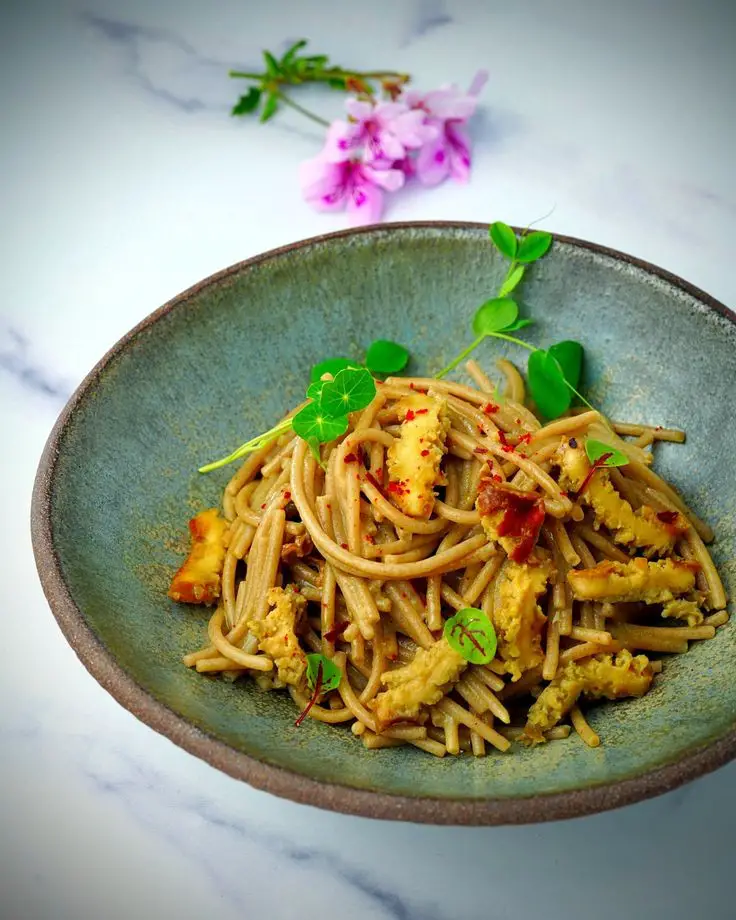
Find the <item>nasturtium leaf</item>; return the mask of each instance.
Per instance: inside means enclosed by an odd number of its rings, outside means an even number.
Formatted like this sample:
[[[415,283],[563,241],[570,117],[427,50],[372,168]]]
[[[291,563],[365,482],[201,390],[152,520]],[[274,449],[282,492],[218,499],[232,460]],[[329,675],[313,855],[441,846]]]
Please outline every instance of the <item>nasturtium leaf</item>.
[[[266,98],[260,117],[260,122],[264,123],[274,116],[278,107],[278,97],[275,93],[271,93]]]
[[[249,89],[247,94],[240,97],[238,101],[233,107],[231,111],[231,115],[238,116],[251,113],[255,111],[260,103],[261,95],[261,90],[254,86]]]
[[[580,382],[583,359],[583,346],[576,341],[566,340],[551,346],[548,350],[549,354],[555,358],[561,367],[565,379],[573,388],[577,388]]]
[[[522,238],[519,242],[515,260],[527,264],[536,261],[546,254],[552,243],[552,235],[543,231],[533,231]]]
[[[493,659],[497,646],[497,636],[492,623],[484,612],[476,608],[468,607],[460,610],[445,622],[443,634],[449,645],[466,660],[473,664],[487,664]]]
[[[513,260],[516,255],[518,242],[514,230],[506,224],[502,222],[496,222],[490,225],[489,232],[490,237],[497,249],[508,259]]]
[[[626,454],[614,447],[597,440],[588,438],[585,445],[586,454],[590,462],[594,464],[604,456],[610,455],[599,465],[609,467],[626,466],[630,461]]]
[[[338,372],[332,381],[328,381],[323,384],[319,402],[320,411],[328,418],[342,418],[350,413],[364,408],[372,401],[376,394],[376,386],[372,374],[365,368],[358,369],[350,367]]]
[[[336,357],[327,359],[312,366],[310,370],[310,382],[312,383],[320,380],[323,375],[328,373],[334,377],[340,371],[348,367],[355,367],[360,366],[355,362],[343,357]]]
[[[534,324],[534,320],[527,318],[518,318],[515,322],[501,330],[498,330],[504,333],[511,333]]]
[[[380,339],[374,341],[367,350],[365,364],[372,373],[389,374],[398,373],[404,369],[409,359],[409,352],[405,347],[393,341]]]
[[[323,655],[319,654],[306,654],[307,668],[306,674],[308,685],[311,690],[315,689],[319,667],[322,666],[322,678],[321,689],[324,693],[338,688],[342,678],[342,671],[335,662]]]
[[[518,316],[518,306],[512,298],[500,297],[488,300],[478,308],[474,317],[472,326],[475,337],[489,335],[504,330],[515,322]]]
[[[348,420],[347,415],[340,417],[328,417],[322,409],[320,404],[313,402],[305,406],[293,417],[292,426],[296,434],[312,446],[311,442],[326,443],[334,440],[344,434],[348,427]]]
[[[501,286],[498,293],[498,297],[505,297],[515,289],[521,281],[525,273],[525,267],[522,265],[517,265],[511,272]]]
[[[318,402],[321,396],[321,392],[325,381],[319,380],[309,384],[306,390],[306,397],[315,401]]]
[[[566,383],[562,368],[557,360],[545,350],[539,349],[529,355],[528,366],[528,381],[531,394],[541,414],[550,420],[556,418],[567,410],[571,403],[572,393]]]

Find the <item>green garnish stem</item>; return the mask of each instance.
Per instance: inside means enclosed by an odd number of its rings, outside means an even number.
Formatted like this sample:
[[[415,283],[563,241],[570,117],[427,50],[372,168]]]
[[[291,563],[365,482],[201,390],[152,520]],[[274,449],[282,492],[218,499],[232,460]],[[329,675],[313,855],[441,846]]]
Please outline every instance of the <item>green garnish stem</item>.
[[[434,376],[439,380],[456,367],[478,347],[487,336],[483,335],[478,337],[449,364]]]

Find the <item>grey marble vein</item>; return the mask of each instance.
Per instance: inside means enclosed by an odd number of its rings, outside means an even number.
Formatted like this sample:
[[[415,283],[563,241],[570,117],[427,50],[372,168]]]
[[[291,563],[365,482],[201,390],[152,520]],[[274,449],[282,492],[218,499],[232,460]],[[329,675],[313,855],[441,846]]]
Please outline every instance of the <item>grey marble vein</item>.
[[[453,18],[449,12],[445,0],[416,0],[412,16],[406,27],[404,35],[400,43],[400,48],[405,48],[427,35],[453,22]]]
[[[27,338],[11,326],[0,330],[0,368],[26,390],[34,392],[59,404],[65,403],[71,394],[72,388],[68,381],[56,377],[33,361],[29,342]]]

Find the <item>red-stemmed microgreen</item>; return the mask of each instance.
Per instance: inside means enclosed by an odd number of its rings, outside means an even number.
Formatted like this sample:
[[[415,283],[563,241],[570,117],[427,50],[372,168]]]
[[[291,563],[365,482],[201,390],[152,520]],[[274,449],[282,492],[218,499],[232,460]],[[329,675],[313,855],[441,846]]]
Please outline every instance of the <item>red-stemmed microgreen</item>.
[[[482,610],[476,608],[468,607],[460,610],[445,622],[443,632],[444,637],[450,646],[466,660],[472,664],[487,664],[492,660],[496,652],[497,644],[497,637],[493,624]]]
[[[321,695],[337,688],[342,680],[342,671],[334,661],[321,654],[308,654],[306,676],[309,689],[312,690],[312,694],[305,707],[295,721],[295,728],[300,726],[313,706],[317,703]]]
[[[586,454],[591,464],[598,462],[604,455],[606,458],[603,464],[607,467],[614,467],[625,466],[630,462],[629,458],[626,454],[614,447],[594,439],[586,438],[585,448]]]

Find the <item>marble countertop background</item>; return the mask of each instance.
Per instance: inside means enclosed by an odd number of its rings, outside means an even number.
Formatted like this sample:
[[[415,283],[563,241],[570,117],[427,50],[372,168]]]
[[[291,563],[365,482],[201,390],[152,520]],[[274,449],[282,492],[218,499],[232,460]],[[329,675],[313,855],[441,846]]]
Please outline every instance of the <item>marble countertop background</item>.
[[[697,911],[714,920],[733,917],[731,866],[736,834],[735,765],[654,801],[595,817],[535,827],[459,829],[399,825],[324,813],[265,795],[212,770],[138,722],[99,687],[78,662],[56,626],[36,579],[28,532],[29,497],[37,461],[51,426],[72,390],[102,353],[136,322],[188,285],[220,268],[269,248],[346,225],[342,215],[317,215],[300,201],[296,165],[317,151],[320,136],[288,112],[267,127],[227,117],[239,87],[226,78],[227,67],[256,65],[260,50],[306,35],[315,47],[353,66],[404,68],[426,89],[451,80],[466,86],[481,66],[491,74],[474,127],[475,157],[472,182],[397,195],[386,219],[501,219],[522,225],[556,207],[545,226],[628,251],[680,274],[731,306],[736,303],[733,243],[736,226],[736,7],[728,0],[578,0],[499,2],[492,0],[372,0],[159,2],[100,0],[11,0],[0,5],[0,221],[0,399],[5,437],[0,462],[5,524],[0,539],[4,577],[0,726],[0,915],[15,920],[101,918],[307,918],[346,916],[360,920],[457,920],[523,918],[690,918]],[[340,101],[316,91],[304,97],[331,118]]]

